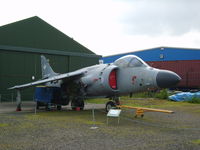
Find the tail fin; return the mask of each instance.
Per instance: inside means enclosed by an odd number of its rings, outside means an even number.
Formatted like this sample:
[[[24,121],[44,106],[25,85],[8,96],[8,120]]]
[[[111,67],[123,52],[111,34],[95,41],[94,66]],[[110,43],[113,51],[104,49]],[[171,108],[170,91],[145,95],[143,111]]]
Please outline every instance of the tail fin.
[[[41,55],[41,64],[42,76],[43,80],[45,78],[51,77],[57,75],[57,73],[55,73],[49,64],[48,60],[44,57],[46,56]]]

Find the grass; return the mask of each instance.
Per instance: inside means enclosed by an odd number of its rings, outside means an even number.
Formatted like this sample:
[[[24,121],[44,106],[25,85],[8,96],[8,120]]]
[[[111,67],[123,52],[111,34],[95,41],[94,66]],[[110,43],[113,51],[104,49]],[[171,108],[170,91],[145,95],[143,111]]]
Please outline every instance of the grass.
[[[193,104],[200,104],[200,98],[194,98],[190,101],[180,102],[176,102],[168,100],[169,93],[168,93],[167,89],[163,89],[158,92],[146,92],[136,93],[131,96],[133,97],[127,96],[122,96],[120,102],[121,100],[122,105],[126,105],[138,107],[158,108],[173,107],[186,106],[190,106]],[[86,101],[89,103],[102,104],[106,104],[109,100],[105,98],[99,98],[95,99],[90,99]]]
[[[3,127],[7,127],[8,125],[9,124],[1,123],[0,124],[0,128]]]
[[[200,139],[196,139],[198,140],[193,140],[192,143],[195,144],[200,145]]]
[[[135,98],[131,98],[127,96],[123,96],[120,101],[122,105],[125,105],[137,107],[141,107],[156,108],[174,107],[189,106],[193,106],[194,104],[186,102],[176,102],[162,99],[150,98],[140,98],[142,99]],[[108,102],[110,100],[103,98],[105,99],[92,99],[86,101],[89,103],[104,104]]]
[[[96,104],[104,104],[108,102],[109,100],[105,98],[98,98],[94,99],[87,99],[86,102]]]
[[[59,122],[66,123],[70,122],[77,123],[85,124],[89,125],[94,124],[93,120],[92,122],[92,117],[91,112],[90,110],[87,110],[83,111],[69,111],[51,112],[40,112],[36,114],[38,115],[27,115],[26,118],[31,121],[38,121],[43,120],[41,119],[47,120],[51,122]],[[101,122],[96,121],[95,123],[101,125],[103,123]],[[60,126],[60,124],[55,124],[58,125]]]
[[[64,110],[62,111],[38,112],[36,115],[32,113],[19,113],[0,115],[1,120],[0,125],[1,140],[0,145],[1,149],[56,149],[52,145],[60,142],[64,143],[67,141],[71,141],[66,144],[67,146],[73,144],[77,141],[84,142],[88,140],[93,141],[93,139],[97,138],[96,142],[100,140],[99,146],[106,142],[110,139],[116,143],[122,141],[119,145],[116,146],[122,145],[121,149],[133,149],[126,143],[136,142],[140,143],[145,142],[149,147],[152,144],[147,142],[151,141],[154,147],[158,142],[159,149],[163,149],[159,142],[158,138],[165,137],[164,141],[166,141],[165,145],[172,145],[174,141],[174,134],[168,129],[161,128],[138,123],[137,121],[141,119],[143,123],[146,122],[153,125],[159,123],[164,126],[165,123],[170,125],[175,124],[177,125],[179,129],[184,128],[188,128],[188,124],[182,124],[182,122],[177,122],[176,117],[174,121],[172,117],[166,120],[164,116],[160,119],[151,115],[145,118],[138,118],[135,123],[122,117],[120,119],[120,125],[117,124],[117,118],[109,119],[109,125],[106,124],[106,114],[100,110],[95,110],[95,122],[92,121],[92,110],[76,111]],[[185,102],[174,102],[166,100],[150,98],[139,99],[126,96],[121,98],[122,104],[126,105],[159,108],[171,107],[176,108],[180,106],[184,106],[184,109],[190,106],[191,110],[196,106],[200,109],[199,105],[197,105]],[[110,100],[106,99],[91,99],[86,102],[91,103],[95,103],[104,104]],[[176,132],[183,138],[183,142],[179,141],[178,145],[188,140],[183,132]],[[194,143],[194,147],[200,145],[200,139],[189,142]],[[135,116],[131,113],[126,112],[125,117],[132,118]],[[97,130],[90,130],[94,123],[98,128]],[[104,138],[108,139],[107,141],[102,140]],[[147,149],[142,147],[137,149]],[[166,134],[167,132],[166,136],[162,136]]]

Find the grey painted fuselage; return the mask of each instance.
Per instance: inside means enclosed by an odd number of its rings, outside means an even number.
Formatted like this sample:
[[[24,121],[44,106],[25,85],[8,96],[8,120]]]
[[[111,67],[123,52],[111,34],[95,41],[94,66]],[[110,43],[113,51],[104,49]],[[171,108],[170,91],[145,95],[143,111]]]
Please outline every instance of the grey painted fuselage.
[[[128,55],[117,60],[114,63],[110,64],[106,64],[96,65],[95,67],[87,68],[87,74],[86,74],[81,78],[80,79],[85,86],[85,91],[87,96],[117,96],[144,91],[149,90],[147,89],[166,88],[171,87],[179,82],[181,78],[176,74],[175,73],[170,71],[153,68],[148,65],[142,60],[136,56],[132,55]],[[111,73],[114,69],[116,72],[116,86],[117,86],[114,90],[109,83],[109,77]],[[160,78],[162,78],[162,82],[160,85]],[[158,78],[158,74],[160,75]]]

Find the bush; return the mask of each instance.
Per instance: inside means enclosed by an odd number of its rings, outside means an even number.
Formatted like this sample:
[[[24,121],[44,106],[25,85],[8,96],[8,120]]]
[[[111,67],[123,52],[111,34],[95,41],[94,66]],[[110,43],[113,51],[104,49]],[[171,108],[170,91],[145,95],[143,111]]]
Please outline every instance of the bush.
[[[155,98],[164,99],[168,99],[168,94],[167,89],[164,89],[159,92],[155,94]]]
[[[168,89],[162,89],[164,90],[157,91],[153,90],[155,91],[150,91],[137,93],[133,93],[132,97],[135,98],[155,98],[164,99],[168,99],[168,95],[169,97],[167,90]]]
[[[200,98],[194,97],[193,96],[192,100],[188,101],[189,103],[193,103],[200,104]]]

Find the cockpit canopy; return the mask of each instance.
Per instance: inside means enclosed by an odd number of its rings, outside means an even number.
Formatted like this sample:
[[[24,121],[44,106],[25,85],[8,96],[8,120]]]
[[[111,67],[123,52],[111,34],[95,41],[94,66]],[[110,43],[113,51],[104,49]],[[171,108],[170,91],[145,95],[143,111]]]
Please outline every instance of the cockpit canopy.
[[[146,67],[148,66],[143,60],[138,57],[134,55],[127,55],[125,56],[124,56],[118,59],[114,62],[114,65],[121,67]]]

